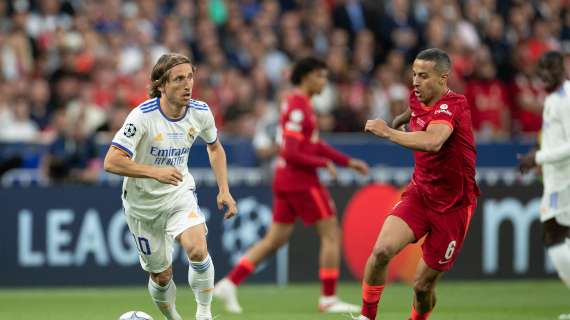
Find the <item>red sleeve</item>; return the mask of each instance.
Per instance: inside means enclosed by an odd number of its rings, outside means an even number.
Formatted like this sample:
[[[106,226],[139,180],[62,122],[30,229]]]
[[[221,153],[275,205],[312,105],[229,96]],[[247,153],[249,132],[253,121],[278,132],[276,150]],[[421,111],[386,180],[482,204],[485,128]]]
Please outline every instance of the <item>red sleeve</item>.
[[[460,103],[465,102],[465,99],[459,99],[455,101],[448,101],[447,103],[443,103],[434,107],[436,108],[433,112],[433,116],[429,123],[432,124],[444,124],[449,126],[453,130],[455,123],[454,119],[458,116],[461,107]],[[463,103],[464,106],[467,107],[467,103]]]
[[[329,145],[325,142],[321,141],[319,141],[318,146],[318,154],[328,159],[341,166],[348,166],[350,159],[348,156],[337,150]]]
[[[288,162],[295,165],[310,168],[315,168],[322,167],[326,166],[327,160],[322,157],[316,157],[300,151],[300,146],[303,139],[302,134],[297,132],[293,131],[286,130],[283,134],[283,145],[281,149],[280,155]]]

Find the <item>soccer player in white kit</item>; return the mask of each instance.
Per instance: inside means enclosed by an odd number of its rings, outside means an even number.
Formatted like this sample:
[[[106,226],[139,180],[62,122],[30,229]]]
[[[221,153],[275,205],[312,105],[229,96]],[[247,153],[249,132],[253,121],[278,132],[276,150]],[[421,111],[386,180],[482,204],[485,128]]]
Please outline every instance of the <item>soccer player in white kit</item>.
[[[115,135],[104,162],[105,170],[125,177],[122,190],[122,199],[128,226],[135,239],[138,249],[142,268],[150,274],[148,289],[152,299],[164,316],[170,320],[182,320],[175,307],[176,287],[172,279],[172,257],[174,241],[178,241],[187,254],[190,262],[188,280],[196,299],[197,305],[196,320],[212,320],[210,308],[214,283],[214,267],[207,250],[205,218],[197,203],[194,180],[187,167],[190,148],[198,136],[206,142],[209,158],[219,189],[217,204],[219,208],[228,207],[224,218],[230,218],[237,213],[236,203],[230,194],[227,179],[227,168],[225,152],[218,138],[213,116],[207,104],[191,98],[195,70],[188,57],[173,53],[161,56],[153,68],[151,78],[150,100],[144,102],[130,112],[122,128]]]
[[[548,95],[544,100],[543,121],[540,148],[520,157],[520,170],[524,173],[538,166],[542,167],[543,180],[544,188],[540,211],[540,217],[544,231],[544,244],[561,280],[570,288],[570,241],[569,237],[570,223],[570,82],[566,78],[563,56],[560,52],[551,51],[546,53],[540,58],[538,66],[538,73],[544,84]],[[560,315],[560,319],[570,319],[570,314]]]

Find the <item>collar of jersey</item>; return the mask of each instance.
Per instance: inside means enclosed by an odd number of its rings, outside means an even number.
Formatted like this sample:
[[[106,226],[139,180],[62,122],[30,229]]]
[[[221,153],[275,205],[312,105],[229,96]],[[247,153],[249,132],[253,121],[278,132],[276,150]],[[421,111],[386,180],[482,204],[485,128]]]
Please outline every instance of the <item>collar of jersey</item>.
[[[182,116],[176,119],[171,118],[169,117],[164,113],[160,104],[160,100],[161,99],[157,98],[158,99],[157,103],[159,107],[160,108],[158,108],[163,117],[167,120],[171,122],[177,122],[185,118],[186,115],[188,111],[188,107],[186,104],[185,109],[185,110]]]

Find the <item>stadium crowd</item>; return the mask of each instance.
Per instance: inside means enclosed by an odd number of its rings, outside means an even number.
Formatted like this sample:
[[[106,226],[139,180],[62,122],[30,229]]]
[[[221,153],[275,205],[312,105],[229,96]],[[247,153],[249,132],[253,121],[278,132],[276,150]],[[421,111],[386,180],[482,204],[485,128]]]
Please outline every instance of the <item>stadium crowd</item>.
[[[72,168],[81,168],[81,180],[94,179],[96,166],[94,145],[109,142],[131,108],[146,100],[151,66],[162,53],[172,51],[189,55],[197,67],[193,97],[207,102],[216,116],[217,125],[225,135],[252,138],[260,156],[272,154],[274,133],[281,98],[288,88],[288,68],[295,59],[311,54],[327,61],[331,81],[325,91],[314,100],[321,132],[361,132],[366,119],[381,118],[389,121],[406,108],[411,82],[410,62],[421,48],[439,47],[450,53],[454,63],[450,83],[452,89],[467,96],[472,108],[473,124],[478,141],[502,141],[534,133],[540,129],[544,93],[534,71],[537,58],[546,50],[557,49],[566,53],[570,65],[570,13],[568,0],[368,0],[194,0],[12,0],[0,2],[0,143],[24,142],[45,144],[50,175],[67,175]]]

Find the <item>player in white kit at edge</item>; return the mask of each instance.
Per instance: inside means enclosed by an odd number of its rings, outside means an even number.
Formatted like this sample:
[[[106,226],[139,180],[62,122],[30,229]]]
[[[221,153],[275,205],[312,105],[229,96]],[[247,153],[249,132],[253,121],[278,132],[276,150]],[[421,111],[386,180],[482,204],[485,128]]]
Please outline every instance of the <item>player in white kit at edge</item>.
[[[174,241],[178,241],[187,254],[189,261],[188,280],[196,299],[197,305],[196,320],[212,320],[210,308],[214,283],[214,267],[207,248],[205,219],[198,206],[194,180],[187,167],[190,148],[198,136],[206,142],[209,158],[219,189],[217,204],[219,208],[227,207],[225,218],[230,218],[237,213],[236,203],[230,194],[227,179],[227,168],[225,152],[218,138],[213,115],[206,103],[191,99],[195,70],[188,57],[172,53],[161,56],[153,68],[151,76],[150,100],[144,102],[130,112],[122,128],[116,133],[105,159],[104,166],[106,171],[124,176],[122,199],[128,225],[138,248],[142,268],[150,274],[148,289],[152,299],[164,316],[170,320],[182,320],[175,307],[176,287],[172,279],[172,256]]]
[[[520,163],[519,168],[524,173],[538,166],[542,168],[544,190],[540,210],[540,218],[543,228],[543,241],[547,252],[562,281],[570,288],[570,241],[569,237],[570,223],[570,81],[566,79],[566,75],[563,55],[556,51],[551,51],[542,55],[538,64],[538,74],[543,82],[548,95],[545,99],[544,103],[542,131],[539,150],[534,150],[523,156],[519,156]],[[562,314],[558,319],[570,319],[570,314]]]

